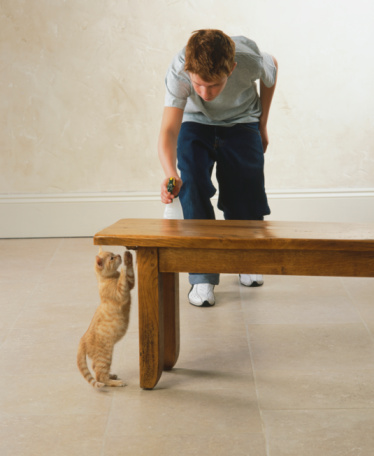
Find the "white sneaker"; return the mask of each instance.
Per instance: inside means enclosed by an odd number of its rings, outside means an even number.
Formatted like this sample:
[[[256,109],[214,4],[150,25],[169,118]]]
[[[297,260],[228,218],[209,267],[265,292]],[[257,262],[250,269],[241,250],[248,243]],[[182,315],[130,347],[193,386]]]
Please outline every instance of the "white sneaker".
[[[215,303],[215,298],[213,290],[214,290],[214,285],[207,283],[200,284],[196,284],[192,286],[188,296],[190,304],[195,306],[204,307],[213,306]]]
[[[263,276],[260,274],[239,274],[239,279],[241,284],[248,287],[258,287],[263,285]]]

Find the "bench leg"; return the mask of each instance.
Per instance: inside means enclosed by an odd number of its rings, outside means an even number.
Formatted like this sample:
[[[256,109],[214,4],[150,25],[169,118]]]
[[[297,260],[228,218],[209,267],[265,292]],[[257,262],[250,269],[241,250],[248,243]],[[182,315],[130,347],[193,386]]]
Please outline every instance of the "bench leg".
[[[173,368],[177,361],[179,355],[180,345],[179,307],[179,274],[175,273],[162,273],[160,276],[160,292],[162,296],[164,311],[164,370],[169,370]]]
[[[164,327],[163,300],[160,291],[161,287],[159,281],[160,275],[158,271],[158,252],[156,248],[139,248],[137,252],[138,278],[139,325],[140,376],[140,387],[144,389],[151,389],[155,387],[161,376],[164,365]]]

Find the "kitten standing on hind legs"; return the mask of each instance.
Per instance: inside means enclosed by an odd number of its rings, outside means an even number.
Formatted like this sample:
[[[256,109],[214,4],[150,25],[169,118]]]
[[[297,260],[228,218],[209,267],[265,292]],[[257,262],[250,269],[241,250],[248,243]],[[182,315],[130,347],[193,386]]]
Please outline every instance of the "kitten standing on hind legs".
[[[96,256],[95,270],[98,282],[100,299],[100,304],[95,313],[88,329],[81,339],[79,345],[77,357],[77,365],[84,378],[93,386],[99,388],[106,386],[125,386],[124,382],[115,375],[110,373],[114,345],[124,336],[128,328],[131,299],[130,291],[134,286],[135,281],[132,254],[128,251],[124,252],[124,266],[119,273],[118,269],[122,261],[120,256],[109,252],[105,252],[100,248],[99,255]],[[92,366],[96,379],[92,375],[87,365],[87,355],[92,361]]]

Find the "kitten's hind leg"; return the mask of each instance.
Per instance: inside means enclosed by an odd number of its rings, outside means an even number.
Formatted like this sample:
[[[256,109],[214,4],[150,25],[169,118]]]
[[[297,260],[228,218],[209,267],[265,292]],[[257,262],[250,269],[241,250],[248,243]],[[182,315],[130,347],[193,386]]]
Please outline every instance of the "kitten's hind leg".
[[[126,386],[126,383],[121,380],[116,374],[109,374],[109,378],[112,383],[110,386],[118,386],[123,387],[121,386]]]
[[[109,379],[108,383],[108,386],[115,387],[122,387],[126,386],[126,383],[120,379],[114,380]]]
[[[118,379],[117,375],[113,375],[109,373],[110,365],[110,363],[105,363],[101,362],[103,363],[97,363],[96,368],[97,366],[96,373],[96,377],[97,381],[106,386],[117,387],[121,387],[126,386],[125,382],[121,381],[123,380]]]
[[[105,384],[105,386],[116,387],[122,387],[126,386],[126,383],[120,379],[117,378],[117,376],[109,375],[108,375],[104,373],[101,373],[97,376],[99,376],[99,380],[100,382]]]

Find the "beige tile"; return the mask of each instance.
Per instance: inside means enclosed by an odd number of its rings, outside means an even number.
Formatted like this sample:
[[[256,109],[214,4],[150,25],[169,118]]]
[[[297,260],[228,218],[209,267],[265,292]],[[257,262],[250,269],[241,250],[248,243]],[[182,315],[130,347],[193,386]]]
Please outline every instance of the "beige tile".
[[[223,390],[190,390],[156,389],[152,391],[141,391],[130,388],[124,388],[116,394],[112,407],[107,432],[108,436],[131,435],[164,435],[177,434],[181,435],[185,433],[198,435],[210,433],[258,433],[262,431],[260,417],[256,402],[249,396],[242,392],[227,389]]]
[[[374,445],[374,410],[308,410],[292,411],[288,410],[272,411],[266,411],[262,412],[270,456],[314,456],[318,455],[329,456],[340,456],[344,455],[361,456],[372,456]]]
[[[265,456],[266,452],[264,439],[262,434],[253,434],[245,433],[232,435],[227,433],[191,434],[183,434],[179,435],[170,433],[169,435],[149,436],[145,440],[136,436],[126,436],[125,443],[123,437],[111,437],[106,440],[104,450],[104,456],[121,456],[125,453],[130,455],[145,456],[202,456],[225,456],[229,455],[240,456]]]
[[[5,456],[39,456],[43,455],[64,456],[80,456],[84,455],[91,456],[98,456],[102,455],[103,437],[107,422],[106,414],[60,416],[60,417],[44,415],[31,416],[15,415],[8,415],[1,413],[0,418],[0,455]]]
[[[59,239],[45,239],[41,240],[35,239],[22,239],[18,240],[0,240],[0,254],[1,258],[0,267],[0,281],[11,280],[16,280],[18,284],[22,284],[22,281],[38,280],[40,276],[49,265],[58,247],[62,241]]]
[[[161,389],[169,389],[188,390],[192,391],[199,390],[226,390],[235,389],[246,394],[251,396],[255,402],[257,402],[255,384],[250,371],[244,372],[221,370],[218,367],[214,369],[198,368],[191,368],[179,367],[178,363],[175,368],[170,371],[164,372],[157,387]]]
[[[282,370],[286,369],[307,371],[316,370],[337,370],[358,369],[362,367],[372,367],[374,360],[374,342],[363,324],[343,324],[339,325],[249,325],[248,327],[251,350],[255,370]]]
[[[19,286],[18,281],[8,281],[2,282],[0,281],[0,307],[1,311],[0,326],[0,344],[4,341],[6,337],[12,329],[18,318],[22,313],[24,309],[29,303],[32,298],[33,293],[35,289],[35,285],[34,282],[22,282],[22,286]]]
[[[1,396],[1,412],[10,416],[31,416],[46,415],[52,417],[83,415],[108,414],[111,408],[113,389],[108,389],[105,393],[101,393],[86,382],[77,369],[70,373],[60,373],[42,372],[38,374],[31,374],[20,376],[4,372],[0,378],[0,388],[8,394]]]
[[[206,390],[215,389],[233,389],[245,392],[255,396],[255,390],[252,372],[252,368],[247,339],[243,337],[237,337],[225,335],[219,338],[193,339],[185,340],[181,337],[181,352],[177,363],[175,367],[172,371],[163,373],[159,385],[163,388],[169,388],[202,389]]]
[[[205,436],[201,439],[197,439],[193,436],[191,436],[192,445],[195,449],[195,453],[189,453],[188,449],[184,450],[186,455],[193,454],[197,455],[206,454],[213,456],[225,456],[229,455],[242,456],[266,456],[266,447],[264,438],[262,434],[255,434],[246,432],[242,433],[234,433],[226,432],[213,435]],[[180,439],[181,445],[183,441],[183,435]],[[172,438],[170,443],[173,444]],[[170,448],[171,453],[172,455],[172,448]],[[177,452],[173,453],[177,456]]]
[[[37,283],[32,280],[24,280],[17,275],[19,274],[14,274],[11,279],[7,280],[0,280],[0,287],[1,291],[0,298],[1,309],[6,312],[8,309],[15,308],[20,308],[26,302],[27,302],[34,292],[37,287]]]
[[[246,325],[241,311],[236,309],[231,310],[227,308],[214,306],[207,308],[201,308],[190,305],[188,308],[181,312],[180,319],[180,329],[182,339],[218,338],[222,338],[232,336],[242,336],[246,337]]]
[[[178,367],[182,367],[187,369],[216,370],[224,371],[251,372],[251,362],[247,339],[244,337],[228,336],[224,337],[193,339],[189,341],[181,339],[181,350],[180,357],[178,361]]]
[[[345,289],[356,302],[364,302],[369,304],[373,302],[374,284],[374,278],[351,278],[342,278],[340,279]]]
[[[163,435],[147,435],[145,431],[144,436],[134,435],[128,435],[124,432],[122,435],[106,437],[103,447],[102,456],[122,456],[126,455],[143,456],[165,456],[164,450],[165,440],[169,439]]]
[[[339,278],[284,276],[264,276],[264,286],[257,288],[239,288],[243,299],[243,309],[245,321],[251,324],[338,324],[344,323],[361,322],[360,315],[352,304],[349,296],[346,292]]]
[[[327,370],[321,371],[312,367],[309,372],[288,370],[277,371],[273,370],[259,370],[255,374],[259,405],[262,410],[311,409],[374,409],[374,368],[349,369],[333,371]]]
[[[374,323],[374,278],[345,278],[341,279],[343,283],[347,293],[350,297],[354,306],[360,314],[364,321],[370,323]]]
[[[47,343],[37,343],[28,335],[20,334],[18,340],[9,336],[7,338],[0,348],[0,363],[4,371],[11,373],[15,375],[25,376],[42,372],[48,373],[52,372],[57,373],[64,372],[68,369],[71,370],[75,367],[76,349],[79,339],[74,340],[74,348],[70,345],[66,348],[66,336],[61,335]]]
[[[87,328],[99,301],[93,266],[98,247],[92,244],[92,239],[67,239],[0,241],[0,256],[7,261],[0,266],[0,301],[2,316],[0,323],[0,414],[0,454],[8,456],[60,455],[188,455],[281,456],[336,455],[371,456],[374,401],[373,381],[374,367],[374,323],[372,302],[374,279],[265,276],[265,286],[258,288],[239,287],[237,275],[223,274],[216,290],[217,305],[209,309],[199,309],[188,304],[187,294],[190,288],[187,274],[180,274],[181,352],[175,369],[163,374],[154,391],[142,391],[139,387],[139,358],[137,288],[132,291],[132,307],[129,332],[115,347],[111,370],[127,382],[126,388],[107,388],[102,391],[95,390],[83,379],[76,366],[76,353],[79,340]],[[122,255],[124,247],[107,248]]]
[[[370,321],[366,323],[365,322],[365,326],[369,329],[368,330],[370,333],[372,338],[374,339],[374,321],[372,322],[370,318]]]

